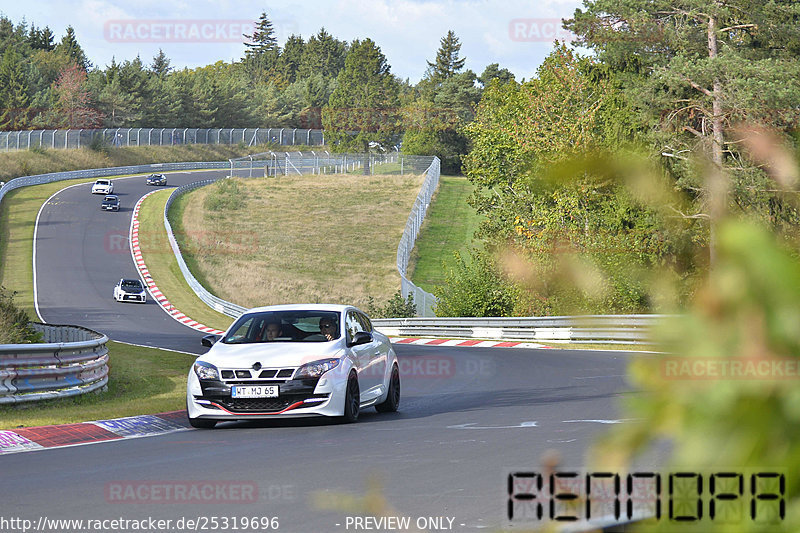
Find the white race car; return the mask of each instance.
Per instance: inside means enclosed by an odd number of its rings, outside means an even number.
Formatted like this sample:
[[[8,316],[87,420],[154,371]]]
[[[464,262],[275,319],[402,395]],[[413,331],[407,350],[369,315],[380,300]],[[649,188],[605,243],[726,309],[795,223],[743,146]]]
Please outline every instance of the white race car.
[[[130,301],[135,302],[146,303],[146,291],[141,281],[137,279],[120,279],[113,291],[114,299],[118,302]]]
[[[107,179],[97,179],[93,185],[91,191],[92,194],[101,194],[108,195],[113,193],[113,184],[111,180]]]
[[[203,344],[212,348],[196,360],[189,372],[187,390],[187,403],[189,423],[195,428],[212,428],[220,421],[260,418],[307,417],[314,416],[337,417],[349,423],[357,420],[360,410],[373,405],[379,412],[397,411],[400,399],[400,378],[397,357],[388,338],[374,329],[367,315],[353,306],[322,304],[308,305],[281,305],[251,309],[233,323],[219,341],[214,335],[203,337]]]

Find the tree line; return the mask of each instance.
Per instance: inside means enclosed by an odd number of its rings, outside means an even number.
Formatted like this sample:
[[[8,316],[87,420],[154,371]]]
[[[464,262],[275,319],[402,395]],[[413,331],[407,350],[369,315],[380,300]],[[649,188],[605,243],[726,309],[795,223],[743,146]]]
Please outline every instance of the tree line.
[[[480,231],[480,243],[469,257],[457,257],[445,287],[439,288],[439,316],[526,315],[647,312],[688,302],[716,263],[717,222],[730,215],[765,226],[797,252],[800,241],[797,181],[775,180],[781,169],[762,161],[768,146],[783,146],[795,154],[800,140],[800,4],[792,1],[710,0],[651,1],[587,0],[564,25],[591,54],[582,56],[574,47],[558,43],[530,81],[490,82],[477,105],[473,119],[460,129],[467,142],[463,170],[477,188],[469,201],[485,218]]]
[[[237,61],[216,63],[193,69],[175,69],[162,50],[148,64],[139,57],[113,62],[103,68],[92,64],[69,26],[59,43],[50,28],[13,22],[0,16],[0,130],[108,127],[274,127],[324,128],[332,134],[330,138],[340,149],[362,149],[371,143],[399,145],[406,130],[415,131],[405,139],[412,153],[438,153],[453,170],[458,170],[467,143],[457,129],[471,119],[483,89],[491,79],[513,80],[513,74],[493,63],[479,76],[464,68],[464,59],[459,56],[460,42],[453,32],[448,32],[422,80],[415,85],[394,75],[387,60],[375,42],[368,38],[347,42],[336,38],[323,28],[307,39],[293,34],[281,45],[277,40],[273,25],[266,12],[262,12],[252,34],[244,36],[245,54]]]

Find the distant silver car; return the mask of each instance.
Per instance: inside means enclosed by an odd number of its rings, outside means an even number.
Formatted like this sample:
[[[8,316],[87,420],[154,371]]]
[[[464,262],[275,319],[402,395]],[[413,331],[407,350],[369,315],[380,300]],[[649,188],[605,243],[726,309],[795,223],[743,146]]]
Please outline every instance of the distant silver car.
[[[113,295],[114,299],[118,302],[124,302],[129,301],[133,302],[146,303],[146,290],[140,279],[126,279],[122,278],[114,288]]]
[[[167,186],[167,177],[163,174],[152,174],[147,177],[146,182],[147,185],[163,186]]]
[[[400,377],[397,357],[388,338],[374,329],[366,314],[352,306],[325,304],[308,305],[280,305],[251,309],[234,322],[220,340],[214,335],[203,337],[203,344],[212,348],[196,360],[189,372],[187,388],[187,408],[190,425],[197,428],[212,428],[220,421],[259,418],[308,417],[315,416],[338,417],[347,422],[357,421],[360,410],[373,405],[379,412],[397,411],[400,399]]]

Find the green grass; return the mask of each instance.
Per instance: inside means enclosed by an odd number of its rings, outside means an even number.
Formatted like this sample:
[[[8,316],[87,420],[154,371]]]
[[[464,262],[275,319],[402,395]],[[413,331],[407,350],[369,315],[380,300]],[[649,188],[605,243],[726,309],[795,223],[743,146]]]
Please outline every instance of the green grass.
[[[23,427],[71,423],[180,410],[185,408],[186,382],[187,374],[196,356],[144,347],[138,347],[111,341],[108,345],[110,357],[110,377],[107,391],[87,394],[71,398],[26,403],[9,406],[0,406],[0,429],[8,430]]]
[[[173,190],[167,189],[154,193],[142,203],[139,214],[140,229],[139,238],[144,260],[150,273],[160,290],[175,307],[191,318],[207,326],[222,330],[226,330],[232,321],[230,317],[213,310],[197,297],[186,282],[168,241],[163,223],[164,206]],[[179,231],[174,226],[173,231]]]
[[[92,393],[73,398],[28,403],[17,406],[0,406],[0,428],[31,427],[40,425],[68,423],[185,409],[186,374],[195,356],[150,348],[141,348],[114,342],[109,344],[111,373],[108,392]],[[16,292],[15,303],[26,311],[32,320],[37,320],[33,303],[32,257],[34,223],[41,205],[54,193],[70,185],[94,181],[93,179],[77,179],[21,188],[8,193],[0,204],[0,285]]]
[[[94,181],[94,179],[77,179],[17,189],[8,193],[0,204],[0,284],[9,290],[17,293],[14,300],[19,307],[26,311],[32,320],[38,320],[35,312],[33,300],[33,281],[32,260],[34,224],[41,205],[54,193],[70,185]]]
[[[432,291],[435,286],[444,284],[446,271],[442,264],[449,265],[453,263],[453,253],[459,251],[464,258],[468,259],[467,251],[473,240],[473,236],[482,219],[466,201],[473,189],[472,184],[463,176],[441,176],[438,190],[429,209],[412,253],[409,268],[411,281],[428,292]]]

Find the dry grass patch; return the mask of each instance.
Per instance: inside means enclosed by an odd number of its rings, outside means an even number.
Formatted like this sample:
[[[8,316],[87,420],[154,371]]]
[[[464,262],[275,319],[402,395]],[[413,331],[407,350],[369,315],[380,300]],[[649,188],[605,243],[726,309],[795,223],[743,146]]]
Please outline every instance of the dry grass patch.
[[[396,268],[396,252],[408,215],[424,179],[422,175],[376,175],[336,174],[254,179],[236,179],[202,188],[185,195],[176,213],[181,213],[180,227],[192,230],[180,232],[179,240],[195,275],[213,293],[224,299],[249,307],[285,303],[352,303],[365,308],[370,295],[380,302],[387,300],[398,288],[400,280]],[[207,200],[208,196],[238,194],[244,200],[240,204]]]

